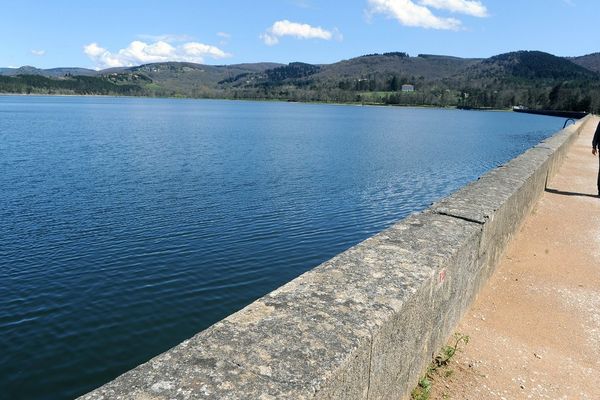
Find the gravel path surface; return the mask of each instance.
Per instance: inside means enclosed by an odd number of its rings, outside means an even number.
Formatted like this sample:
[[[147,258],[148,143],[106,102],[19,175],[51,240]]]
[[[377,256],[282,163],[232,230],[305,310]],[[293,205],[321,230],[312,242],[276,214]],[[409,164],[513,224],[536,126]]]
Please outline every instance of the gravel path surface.
[[[567,158],[556,176],[548,182],[548,188],[509,246],[497,270],[458,326],[457,331],[470,337],[470,343],[456,354],[447,372],[436,374],[430,399],[553,399],[600,399],[600,199],[597,195],[596,180],[599,160],[591,154],[591,141],[598,119],[589,122],[569,151]]]

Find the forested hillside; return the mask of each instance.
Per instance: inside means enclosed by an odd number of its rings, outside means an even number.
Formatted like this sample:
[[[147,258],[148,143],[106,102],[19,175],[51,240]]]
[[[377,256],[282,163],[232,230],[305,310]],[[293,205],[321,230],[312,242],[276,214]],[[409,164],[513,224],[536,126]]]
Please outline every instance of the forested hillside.
[[[453,106],[472,108],[508,108],[518,105],[536,109],[583,111],[600,111],[600,53],[574,58],[564,58],[537,51],[520,51],[503,54],[486,59],[470,59],[424,54],[412,57],[402,52],[366,55],[328,65],[315,65],[298,62],[287,64],[262,63],[214,66],[189,63],[172,62],[96,71],[77,68],[59,68],[44,70],[28,67],[16,69],[0,69],[0,93],[80,94],[124,95],[170,97],[261,99],[412,105]],[[402,91],[402,85],[411,85],[415,91]]]
[[[600,53],[594,53],[583,56],[570,58],[570,60],[576,64],[581,66],[589,70],[596,72],[600,72]]]

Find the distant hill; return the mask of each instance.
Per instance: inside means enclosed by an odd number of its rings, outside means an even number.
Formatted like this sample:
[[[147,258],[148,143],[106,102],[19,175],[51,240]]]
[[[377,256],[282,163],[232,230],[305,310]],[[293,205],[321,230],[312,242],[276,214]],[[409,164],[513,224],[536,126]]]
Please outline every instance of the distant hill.
[[[267,70],[281,66],[281,64],[271,63],[240,64],[230,65],[209,65],[181,62],[167,62],[163,63],[155,63],[120,69],[112,69],[99,71],[99,75],[113,81],[128,82],[136,77],[143,76],[149,78],[150,82],[145,86],[151,95],[164,96],[215,97],[220,93],[219,83],[243,75],[260,74]]]
[[[118,84],[101,78],[89,76],[69,76],[58,79],[39,75],[26,75],[22,74],[17,76],[0,76],[0,93],[42,94],[69,94],[92,95],[117,95],[142,96],[146,94],[143,88],[139,85],[130,83]]]
[[[117,73],[129,73],[141,71],[155,74],[162,79],[163,75],[171,75],[175,72],[182,73],[202,70],[217,74],[220,78],[229,75],[242,72],[256,73],[281,66],[283,64],[273,63],[253,63],[216,66],[212,66],[192,63],[172,62],[166,62],[164,63],[156,63],[131,67],[123,67],[111,68],[97,71],[90,69],[74,67],[69,67],[45,69],[41,69],[31,66],[24,66],[17,68],[0,68],[0,76],[35,75],[50,77],[64,77],[65,75],[96,76],[100,76]],[[208,80],[212,77],[209,72]],[[212,80],[221,80],[216,78]]]
[[[595,72],[600,73],[600,53],[592,53],[584,56],[576,57],[569,58],[570,61],[591,71]]]
[[[97,76],[98,72],[94,70],[84,68],[72,67],[62,68],[40,69],[30,66],[24,66],[17,68],[0,68],[0,75],[3,76],[32,75],[37,75],[55,78],[67,75],[90,76]]]
[[[27,66],[15,69],[8,68],[0,69],[0,92],[23,93],[125,94],[163,97],[167,96],[209,98],[273,99],[300,101],[322,101],[445,106],[455,106],[469,108],[508,108],[518,104],[529,107],[579,111],[600,109],[600,53],[572,58],[559,57],[539,51],[516,51],[484,59],[473,59],[440,55],[420,54],[414,58],[403,52],[364,55],[330,64],[311,64],[296,62],[285,65],[274,63],[253,63],[229,65],[208,65],[180,62],[154,63],[131,67],[112,68],[99,71],[80,68],[39,69]],[[402,92],[402,84],[414,85],[414,92]],[[34,79],[35,75],[45,79]]]
[[[471,65],[479,63],[481,59],[466,59],[448,56],[430,55],[420,55],[416,57],[410,57],[401,53],[388,53],[386,54],[378,54],[363,56],[347,60],[324,66],[319,74],[319,77],[330,79],[363,77],[374,74],[383,75],[401,75],[407,78],[412,77],[423,77],[426,79],[439,79],[452,76],[462,72]]]
[[[555,56],[551,54],[538,51],[519,51],[498,55],[482,61],[472,69],[479,70],[483,74],[506,77],[526,79],[540,79],[563,80],[597,78],[596,74],[591,71],[564,58]]]

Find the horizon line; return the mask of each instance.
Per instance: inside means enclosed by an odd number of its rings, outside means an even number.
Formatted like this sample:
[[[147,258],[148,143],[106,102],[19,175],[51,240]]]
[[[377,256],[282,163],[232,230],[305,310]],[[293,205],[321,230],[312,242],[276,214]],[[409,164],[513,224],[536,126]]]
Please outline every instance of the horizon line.
[[[129,68],[134,68],[147,65],[173,63],[201,65],[217,67],[250,64],[275,64],[286,65],[297,62],[300,62],[313,65],[329,65],[348,60],[368,56],[384,55],[394,53],[407,53],[409,58],[418,58],[422,56],[427,56],[450,57],[468,60],[487,59],[504,54],[515,53],[524,51],[529,52],[540,52],[552,55],[556,57],[570,59],[579,58],[597,54],[600,54],[600,52],[594,52],[577,56],[562,56],[539,50],[516,50],[502,53],[486,57],[463,57],[446,54],[420,53],[415,56],[411,55],[407,52],[397,51],[378,53],[369,53],[343,59],[329,63],[308,63],[301,61],[290,61],[286,63],[282,62],[268,61],[243,62],[228,64],[220,64],[198,63],[187,61],[160,61],[144,63],[133,65],[96,69],[92,67],[72,66],[39,67],[27,64],[19,66],[0,66],[1,69],[8,69],[15,70],[28,67],[43,70],[75,68],[98,72],[114,69]]]

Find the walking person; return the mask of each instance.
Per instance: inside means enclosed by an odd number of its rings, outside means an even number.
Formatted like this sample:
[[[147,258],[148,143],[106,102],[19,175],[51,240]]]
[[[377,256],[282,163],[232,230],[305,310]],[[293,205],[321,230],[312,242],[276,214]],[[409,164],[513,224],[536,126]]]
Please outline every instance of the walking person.
[[[597,127],[595,133],[592,144],[593,150],[592,148],[592,153],[593,155],[597,155],[600,149],[600,122],[599,122]],[[597,185],[598,187],[598,195],[600,198],[600,163],[599,165],[599,169]],[[599,164],[600,162],[600,156],[599,158]]]

